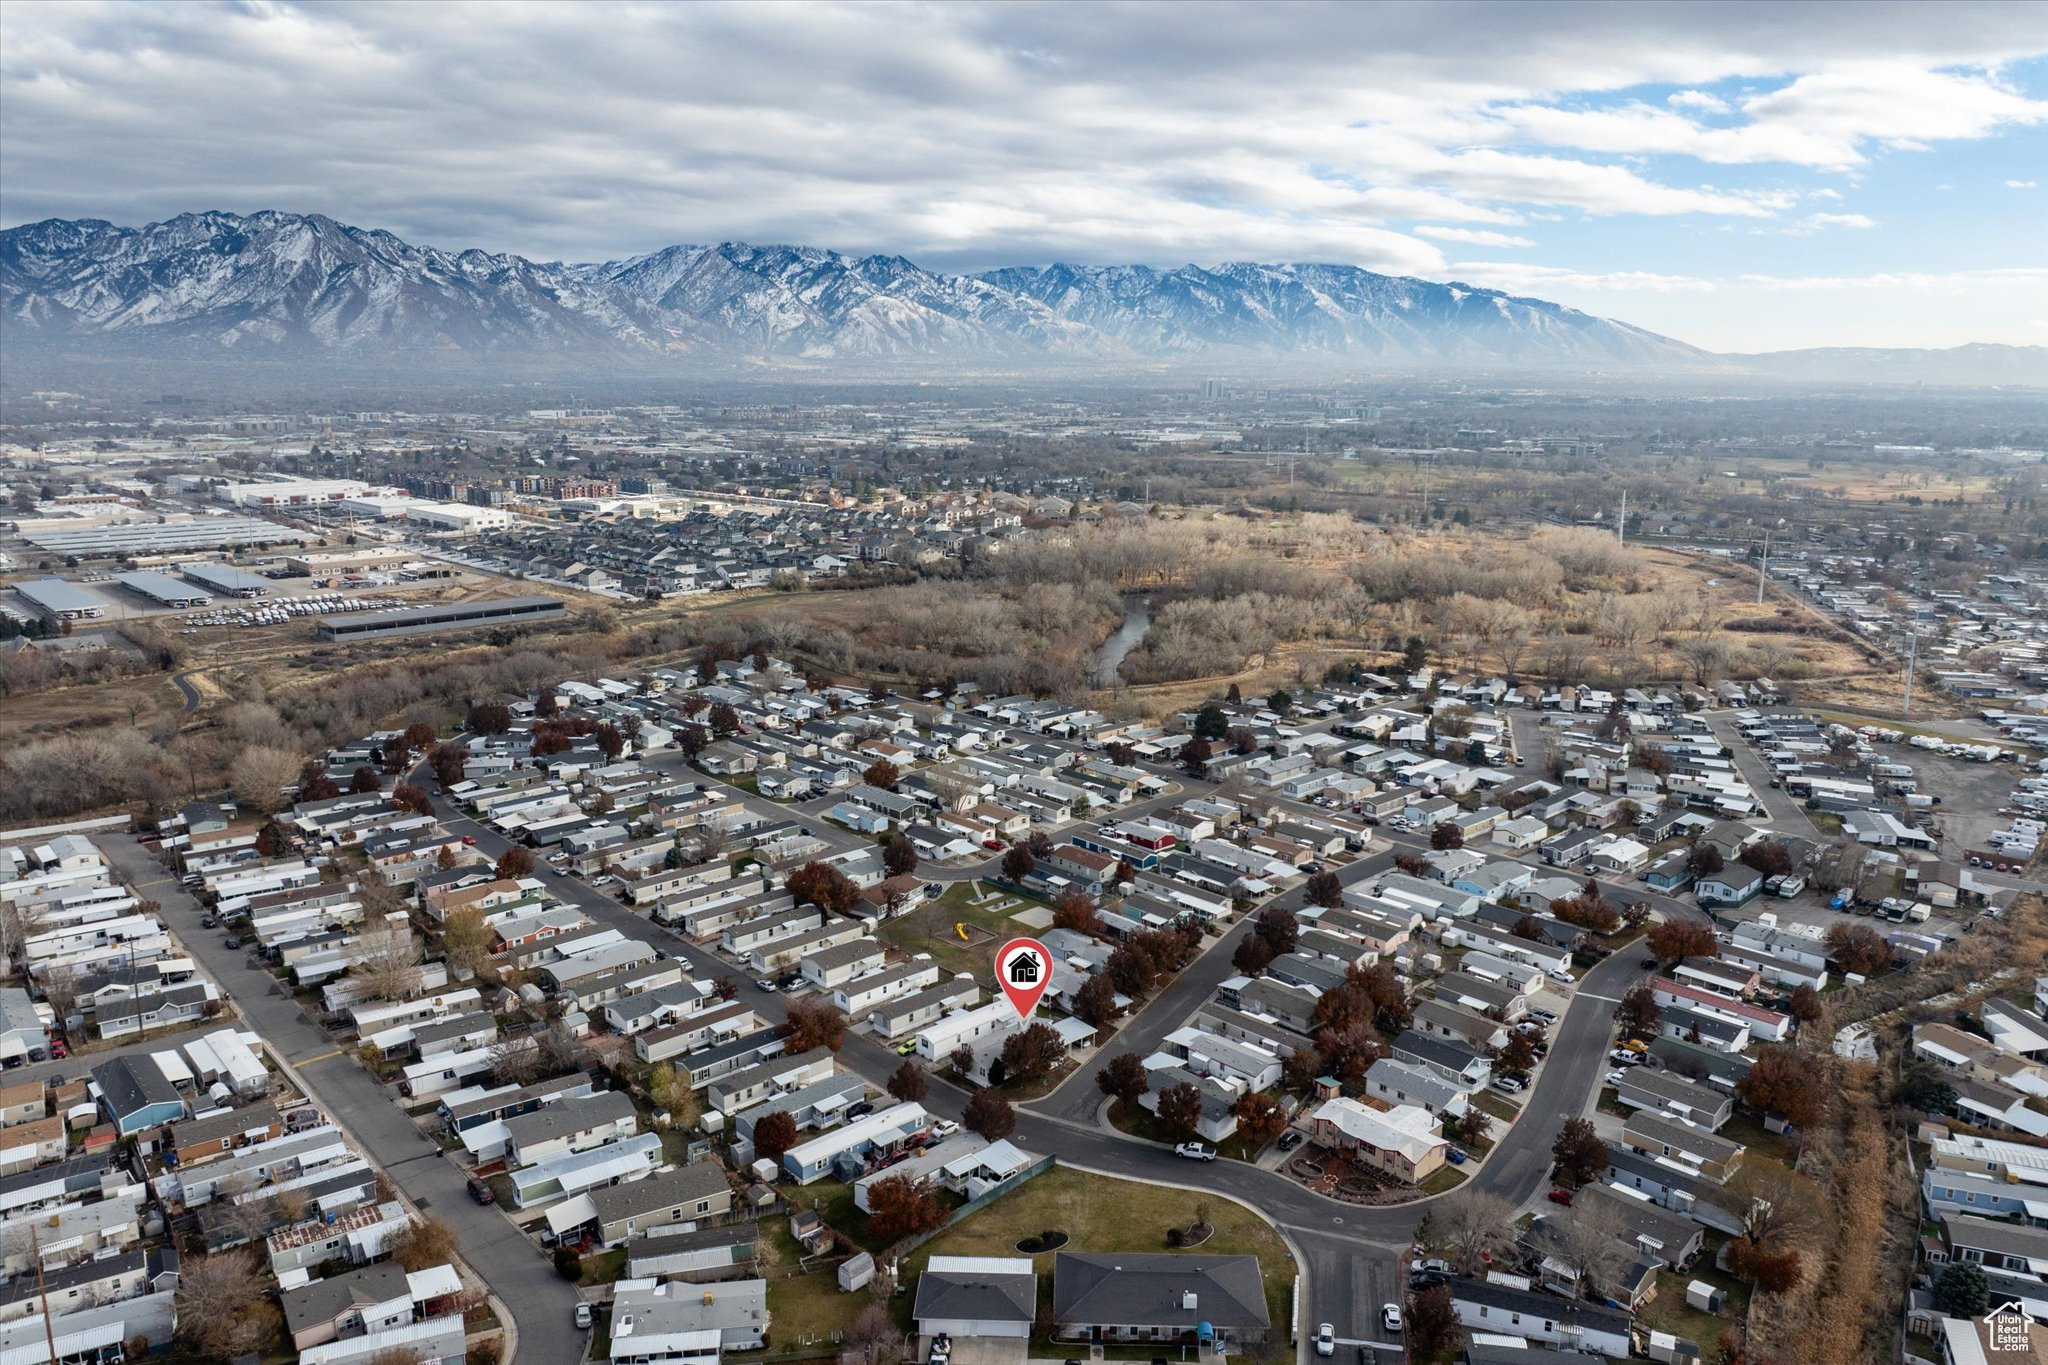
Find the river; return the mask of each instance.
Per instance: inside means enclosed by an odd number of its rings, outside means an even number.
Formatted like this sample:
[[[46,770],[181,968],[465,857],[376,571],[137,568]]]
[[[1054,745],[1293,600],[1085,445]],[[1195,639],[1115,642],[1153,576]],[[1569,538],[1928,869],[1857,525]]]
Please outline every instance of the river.
[[[1091,681],[1097,688],[1114,688],[1121,685],[1118,669],[1123,659],[1143,638],[1149,629],[1152,621],[1149,595],[1142,593],[1129,593],[1124,596],[1124,620],[1118,629],[1095,651],[1091,668]]]

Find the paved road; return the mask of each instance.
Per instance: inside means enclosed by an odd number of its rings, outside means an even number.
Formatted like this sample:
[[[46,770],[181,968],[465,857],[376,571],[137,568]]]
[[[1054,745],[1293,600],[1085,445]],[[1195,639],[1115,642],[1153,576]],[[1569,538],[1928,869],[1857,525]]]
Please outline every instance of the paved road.
[[[1328,1199],[1279,1174],[1231,1161],[1196,1167],[1164,1148],[1114,1131],[1099,1120],[1102,1098],[1094,1078],[1111,1053],[1150,1052],[1234,972],[1230,959],[1249,926],[1248,918],[1233,926],[1164,991],[1128,1020],[1113,1041],[1047,1097],[1019,1107],[1016,1141],[1027,1150],[1057,1153],[1063,1162],[1104,1173],[1215,1192],[1242,1200],[1273,1220],[1299,1256],[1304,1277],[1303,1323],[1333,1322],[1345,1342],[1379,1342],[1378,1306],[1404,1297],[1397,1262],[1424,1210],[1416,1204],[1371,1209]],[[1552,1047],[1518,1122],[1508,1128],[1466,1188],[1499,1195],[1515,1207],[1535,1199],[1548,1183],[1550,1145],[1565,1119],[1582,1114],[1596,1090],[1612,1040],[1611,1004],[1642,972],[1634,955],[1623,952],[1592,969],[1579,985],[1577,1001],[1553,1031]],[[745,979],[744,971],[571,877],[550,877],[550,891],[602,922],[648,938],[701,972]],[[840,1059],[879,1087],[901,1059],[862,1033],[850,1034]],[[1338,870],[1346,885],[1370,879],[1391,867],[1394,847],[1424,848],[1427,840],[1381,828],[1381,850]],[[495,859],[511,842],[436,796],[436,809],[447,828],[473,837],[480,852]],[[925,1104],[932,1112],[958,1119],[967,1093],[934,1074]],[[743,985],[742,997],[771,1025],[786,1018],[784,999]],[[957,881],[984,874],[989,867],[925,870],[933,879]],[[1117,813],[1120,818],[1182,799],[1185,793],[1155,799]],[[1647,896],[1668,914],[1699,914],[1681,902]],[[1297,909],[1303,896],[1298,886],[1276,900]],[[1325,813],[1283,802],[1297,813]]]
[[[1782,790],[1771,787],[1772,775],[1765,761],[1739,732],[1731,713],[1716,713],[1706,717],[1709,730],[1729,749],[1734,766],[1760,802],[1772,826],[1788,835],[1824,842],[1828,837],[1818,830],[1801,803]]]
[[[189,673],[182,672],[173,675],[172,680],[184,696],[183,713],[188,714],[196,712],[201,704],[201,699],[199,694],[189,681]]]
[[[236,1003],[250,1028],[290,1064],[322,1107],[418,1206],[444,1221],[456,1235],[463,1257],[515,1320],[519,1358],[551,1364],[580,1360],[587,1335],[572,1325],[576,1294],[501,1213],[468,1199],[464,1174],[455,1161],[443,1158],[347,1049],[306,1018],[295,999],[244,952],[225,949],[223,933],[198,927],[204,909],[157,862],[152,851],[124,834],[98,840],[124,879],[162,905],[166,923]],[[111,1053],[53,1064],[53,1069],[77,1068]],[[162,1047],[155,1039],[138,1048]]]

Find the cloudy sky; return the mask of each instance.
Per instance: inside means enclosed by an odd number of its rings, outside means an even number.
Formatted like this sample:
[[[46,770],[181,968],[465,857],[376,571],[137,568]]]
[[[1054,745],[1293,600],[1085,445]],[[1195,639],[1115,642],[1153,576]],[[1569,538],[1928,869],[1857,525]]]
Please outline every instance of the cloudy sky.
[[[1051,262],[1330,261],[1535,293],[1726,351],[1836,344],[1949,345],[1972,340],[2048,343],[2048,6],[2020,3],[1291,5],[949,4],[108,4],[77,0],[0,8],[0,225],[86,215],[134,225],[194,209],[313,211],[443,247],[479,246],[547,259],[610,259],[678,242],[736,239],[897,253],[940,269]]]

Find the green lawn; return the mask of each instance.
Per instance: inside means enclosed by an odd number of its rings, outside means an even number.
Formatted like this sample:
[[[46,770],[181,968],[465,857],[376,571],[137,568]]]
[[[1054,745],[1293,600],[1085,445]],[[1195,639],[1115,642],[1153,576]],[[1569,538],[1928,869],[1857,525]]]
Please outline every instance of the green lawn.
[[[910,954],[928,953],[945,974],[970,973],[986,989],[992,989],[994,951],[1004,942],[1025,932],[1009,915],[1033,903],[1020,896],[1000,896],[986,908],[973,906],[968,897],[988,887],[980,881],[955,884],[935,902],[924,904],[909,914],[887,920],[877,927],[879,939]],[[964,942],[955,930],[957,923],[986,931],[993,938]]]
[[[1710,1359],[1723,1328],[1745,1318],[1749,1291],[1747,1286],[1714,1268],[1714,1260],[1727,1235],[1710,1231],[1705,1236],[1704,1249],[1690,1273],[1661,1272],[1657,1277],[1657,1296],[1636,1316],[1639,1325],[1690,1339],[1701,1347],[1703,1355]],[[1720,1317],[1697,1310],[1686,1303],[1685,1290],[1692,1280],[1704,1281],[1723,1291],[1727,1307]]]
[[[612,1283],[622,1275],[628,1258],[628,1247],[622,1246],[604,1252],[583,1256],[582,1261],[582,1272],[578,1283],[586,1287]]]
[[[1148,1141],[1174,1146],[1189,1139],[1170,1129],[1155,1115],[1136,1104],[1126,1105],[1119,1101],[1111,1105],[1109,1116],[1112,1125],[1121,1131]],[[1235,1134],[1216,1146],[1222,1158],[1249,1162],[1255,1160],[1259,1150],[1243,1137]]]
[[[1435,1195],[1448,1192],[1463,1183],[1467,1177],[1464,1167],[1447,1164],[1421,1183],[1420,1190],[1425,1195]]]
[[[756,1362],[834,1355],[833,1334],[849,1332],[857,1315],[870,1300],[867,1292],[843,1293],[837,1288],[836,1265],[824,1266],[809,1274],[800,1273],[801,1249],[789,1232],[786,1217],[774,1217],[762,1220],[759,1272],[766,1279],[771,1325],[767,1348],[758,1352],[725,1352],[728,1359]]]
[[[1017,1256],[1016,1242],[1048,1229],[1068,1233],[1070,1249],[1169,1252],[1167,1229],[1192,1224],[1199,1208],[1216,1230],[1197,1250],[1204,1255],[1254,1255],[1261,1266],[1270,1320],[1276,1331],[1285,1332],[1294,1269],[1283,1242],[1271,1225],[1246,1208],[1220,1197],[1115,1179],[1056,1166],[917,1250],[905,1259],[906,1282],[912,1282],[932,1255]],[[1054,1252],[1033,1256],[1042,1307],[1050,1309]],[[898,1300],[900,1314],[908,1315],[912,1295]],[[1050,1347],[1036,1354],[1059,1355],[1064,1348]]]
[[[1796,1158],[1796,1145],[1790,1137],[1770,1132],[1761,1122],[1738,1109],[1719,1132],[1719,1136],[1744,1144],[1752,1155],[1769,1159],[1791,1167]]]

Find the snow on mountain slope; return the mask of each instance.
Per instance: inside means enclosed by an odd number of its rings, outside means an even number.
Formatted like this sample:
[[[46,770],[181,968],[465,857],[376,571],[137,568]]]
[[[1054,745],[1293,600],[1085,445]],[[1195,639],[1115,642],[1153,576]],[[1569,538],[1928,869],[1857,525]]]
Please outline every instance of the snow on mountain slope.
[[[648,361],[667,353],[833,360],[1030,360],[1110,362],[1287,355],[1388,364],[1691,369],[1718,365],[1715,358],[1676,341],[1553,304],[1471,287],[1392,277],[1342,265],[1230,263],[1212,268],[1054,265],[958,275],[928,271],[897,255],[850,256],[806,246],[680,245],[610,263],[558,264],[471,249],[454,254],[320,217],[266,211],[253,214],[196,213],[133,230],[97,220],[48,220],[0,232],[0,321],[10,345],[116,345],[175,351],[477,352]]]

